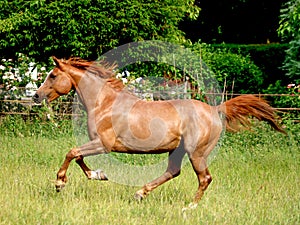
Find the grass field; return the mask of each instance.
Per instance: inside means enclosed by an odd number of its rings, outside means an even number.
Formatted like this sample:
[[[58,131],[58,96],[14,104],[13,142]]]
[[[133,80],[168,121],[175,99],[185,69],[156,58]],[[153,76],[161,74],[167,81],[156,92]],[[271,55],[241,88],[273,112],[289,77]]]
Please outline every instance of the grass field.
[[[260,129],[234,134],[228,134],[223,140],[216,156],[209,166],[213,180],[196,210],[189,211],[183,216],[181,209],[191,203],[197,187],[197,179],[189,163],[184,166],[180,176],[156,189],[141,203],[136,202],[133,198],[134,193],[140,188],[122,185],[109,181],[88,181],[75,163],[71,164],[68,174],[70,179],[64,190],[60,193],[55,192],[53,181],[67,151],[74,146],[74,138],[70,135],[64,135],[53,137],[48,137],[34,134],[33,136],[27,135],[23,137],[22,132],[16,135],[0,132],[1,151],[0,162],[1,167],[0,184],[0,224],[100,224],[189,224],[300,224],[300,168],[299,125],[292,125],[288,128],[289,136],[273,132],[264,126]]]

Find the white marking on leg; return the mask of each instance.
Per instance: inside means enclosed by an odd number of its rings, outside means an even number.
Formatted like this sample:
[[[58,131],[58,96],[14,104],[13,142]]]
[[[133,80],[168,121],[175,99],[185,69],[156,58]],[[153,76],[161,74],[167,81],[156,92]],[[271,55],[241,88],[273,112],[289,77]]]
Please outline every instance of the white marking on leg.
[[[89,179],[100,180],[107,180],[107,177],[105,173],[104,175],[104,172],[100,169],[98,169],[94,171],[91,171],[91,178]]]
[[[98,177],[98,175],[96,171],[91,171],[91,179],[97,179]]]

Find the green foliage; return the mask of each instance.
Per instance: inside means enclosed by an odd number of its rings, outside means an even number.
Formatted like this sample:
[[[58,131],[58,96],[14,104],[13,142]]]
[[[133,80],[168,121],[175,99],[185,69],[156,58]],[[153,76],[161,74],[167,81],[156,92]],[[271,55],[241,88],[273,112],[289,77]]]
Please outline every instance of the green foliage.
[[[300,30],[300,26],[299,22],[300,18],[300,1],[298,0],[291,0],[286,2],[281,10],[280,21],[278,30],[278,34],[284,39],[290,40],[294,40],[295,38],[299,39]]]
[[[281,96],[271,96],[267,98],[269,102],[271,102],[272,105],[277,107],[278,108],[300,108],[300,83],[299,85],[295,84],[290,84],[286,86],[282,84],[282,83],[279,79],[275,84],[271,84],[268,88],[264,90],[264,93],[273,94],[284,94]],[[288,112],[290,113],[285,113],[285,115],[283,115],[283,117],[300,119],[299,118],[299,112],[295,110],[293,111]]]
[[[300,33],[298,38],[299,39],[297,39],[290,41],[290,47],[286,52],[286,57],[284,62],[283,69],[287,72],[287,76],[289,77],[291,81],[298,82],[300,82]]]
[[[21,53],[16,53],[16,57],[15,60],[11,59],[1,59],[0,64],[0,87],[1,85],[0,94],[0,102],[1,100],[0,109],[0,113],[13,113],[17,112],[19,113],[28,114],[36,109],[29,104],[22,104],[11,100],[19,100],[26,97],[26,85],[30,83],[30,84],[34,84],[39,85],[42,81],[46,74],[46,68],[44,63],[37,63],[31,58]],[[36,78],[32,77],[32,71],[35,66],[36,68]]]
[[[281,11],[281,16],[280,25],[278,29],[278,32],[282,39],[289,41],[290,46],[286,52],[286,56],[283,67],[287,73],[287,74],[291,79],[295,79],[294,82],[300,82],[300,22],[299,24],[300,18],[300,0],[292,0],[287,2],[284,6]]]
[[[15,59],[2,59],[0,63],[0,102],[1,100],[0,108],[0,112],[3,113],[21,114],[29,116],[37,117],[43,121],[51,119],[52,120],[54,116],[59,117],[60,115],[72,113],[72,102],[75,91],[71,91],[67,96],[63,96],[58,100],[52,103],[51,106],[39,105],[35,105],[31,102],[28,102],[31,96],[26,96],[26,86],[28,83],[35,84],[38,88],[44,80],[47,74],[46,68],[52,69],[52,66],[47,66],[53,64],[52,59],[46,66],[46,63],[35,62],[33,58],[27,56],[21,53],[17,53]],[[33,68],[36,68],[37,76],[33,78],[32,73]],[[13,100],[24,100],[21,102]],[[66,104],[62,104],[63,101]]]
[[[39,115],[30,117],[26,116],[16,115],[10,115],[0,118],[0,135],[15,137],[23,138],[24,137],[49,137],[56,138],[64,136],[69,136],[73,134],[72,121],[68,119],[64,118],[54,120],[50,119],[45,120],[43,112],[45,109],[43,110],[39,110]]]
[[[106,51],[118,46],[129,42],[150,39],[167,39],[171,41],[180,41],[184,40],[183,32],[178,29],[178,23],[187,17],[193,19],[197,18],[199,12],[199,8],[195,6],[191,0],[178,0],[174,1],[168,0],[163,1],[133,0],[120,1],[110,0],[109,1],[97,0],[59,1],[26,1],[4,1],[5,7],[1,7],[0,12],[1,17],[0,24],[0,45],[2,50],[13,52],[22,52],[41,60],[45,60],[52,55],[56,55],[59,57],[67,57],[73,55],[88,58],[96,58]]]
[[[274,84],[277,80],[281,80],[284,84],[288,84],[292,80],[286,76],[282,68],[282,63],[285,57],[285,52],[289,46],[288,44],[272,44],[250,45],[228,44],[220,44],[218,45],[214,44],[213,47],[216,48],[227,49],[231,52],[245,56],[249,56],[254,63],[258,66],[263,73],[263,77],[264,81],[262,86],[265,90],[270,84]]]
[[[16,53],[14,59],[8,59],[2,58],[0,62],[0,86],[1,84],[6,92],[0,93],[0,96],[4,94],[8,94],[12,97],[16,97],[20,95],[18,92],[17,88],[21,87],[23,88],[30,82],[35,82],[38,86],[42,82],[46,75],[46,63],[37,62],[33,59],[24,54],[20,53]],[[33,68],[37,68],[37,76],[35,81],[31,76]]]
[[[228,49],[222,48],[215,48],[209,45],[203,45],[195,44],[193,47],[194,50],[200,52],[198,53],[202,55],[202,59],[215,74],[218,81],[222,88],[226,79],[226,89],[229,93],[233,90],[236,93],[258,93],[262,90],[263,78],[263,74],[259,67],[254,64],[249,55],[244,56],[241,54],[237,54],[232,52]]]

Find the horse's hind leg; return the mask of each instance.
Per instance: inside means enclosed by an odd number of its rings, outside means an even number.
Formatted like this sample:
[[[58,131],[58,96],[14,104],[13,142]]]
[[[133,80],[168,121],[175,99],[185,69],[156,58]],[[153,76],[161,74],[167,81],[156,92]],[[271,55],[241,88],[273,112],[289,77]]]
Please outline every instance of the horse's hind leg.
[[[188,151],[188,155],[194,170],[197,176],[199,185],[196,194],[192,203],[190,203],[188,208],[184,208],[183,210],[196,208],[199,202],[204,194],[205,191],[211,182],[212,178],[209,172],[206,161],[210,153],[214,148],[217,143],[218,139],[219,138],[214,138],[213,140],[211,136],[212,141],[211,139],[208,144],[204,144],[200,143],[194,151]]]
[[[206,159],[205,159],[202,157],[190,157],[190,160],[192,164],[194,170],[197,176],[199,184],[198,189],[194,198],[194,200],[189,206],[189,208],[196,208],[204,193],[204,192],[212,181],[212,178],[207,167],[206,163]]]
[[[166,172],[161,176],[147,184],[143,186],[143,188],[136,192],[135,197],[138,200],[142,200],[147,195],[154,189],[169,180],[173,178],[174,178],[180,174],[181,166],[183,157],[185,153],[185,151],[183,148],[179,148],[169,153],[168,164],[168,166]]]

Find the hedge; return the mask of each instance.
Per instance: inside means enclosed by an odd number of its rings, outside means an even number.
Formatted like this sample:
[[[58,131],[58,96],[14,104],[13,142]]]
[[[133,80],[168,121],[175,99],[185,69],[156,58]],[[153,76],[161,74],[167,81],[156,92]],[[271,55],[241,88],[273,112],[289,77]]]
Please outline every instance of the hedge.
[[[218,44],[210,45],[214,48],[226,49],[231,52],[239,54],[245,56],[249,55],[252,61],[262,70],[264,82],[262,86],[263,89],[266,89],[270,84],[274,84],[277,80],[281,80],[282,84],[287,84],[293,81],[286,76],[285,72],[282,68],[286,53],[284,52],[289,48],[289,44],[281,44],[273,43],[271,44],[255,44],[249,45],[227,44]]]

